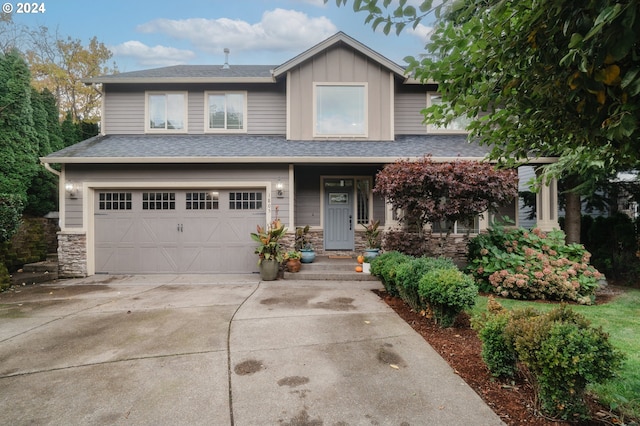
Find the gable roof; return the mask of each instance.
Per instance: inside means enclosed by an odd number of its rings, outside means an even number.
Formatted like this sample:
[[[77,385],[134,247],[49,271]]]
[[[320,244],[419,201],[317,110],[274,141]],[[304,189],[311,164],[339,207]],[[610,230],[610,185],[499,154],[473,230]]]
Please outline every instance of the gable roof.
[[[84,79],[81,81],[86,84],[107,83],[135,84],[140,83],[275,83],[277,78],[284,75],[293,68],[310,59],[321,52],[335,45],[345,45],[362,54],[401,77],[406,77],[404,68],[342,32],[339,32],[281,65],[232,65],[227,68],[222,65],[180,65],[106,75]]]
[[[315,56],[321,52],[335,45],[345,45],[359,52],[365,56],[371,59],[400,76],[405,77],[405,69],[382,55],[344,33],[345,32],[339,32],[279,66],[275,68],[273,72],[275,77],[279,77],[288,71]]]

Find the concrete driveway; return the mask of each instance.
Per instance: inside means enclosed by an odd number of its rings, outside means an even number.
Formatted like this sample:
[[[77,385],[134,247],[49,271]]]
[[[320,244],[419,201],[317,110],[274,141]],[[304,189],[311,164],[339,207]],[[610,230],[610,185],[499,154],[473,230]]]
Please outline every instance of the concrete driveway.
[[[370,290],[381,287],[378,282],[302,281],[284,280],[261,283],[256,275],[145,275],[141,276],[99,276],[24,287],[0,295],[0,424],[15,425],[342,425],[498,425],[503,423],[457,375],[435,351]]]

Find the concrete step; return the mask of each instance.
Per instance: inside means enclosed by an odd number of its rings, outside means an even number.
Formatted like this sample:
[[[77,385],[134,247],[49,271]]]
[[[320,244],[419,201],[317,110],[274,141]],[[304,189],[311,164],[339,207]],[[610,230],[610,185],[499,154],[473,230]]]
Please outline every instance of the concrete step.
[[[22,268],[24,272],[50,272],[48,273],[57,272],[58,268],[58,262],[41,261],[43,262],[38,262],[29,264],[25,264]]]
[[[356,272],[355,269],[358,264],[355,257],[346,258],[346,257],[333,258],[329,256],[317,256],[313,263],[303,263],[300,271],[296,273],[285,272],[284,278],[295,280],[324,280],[347,281],[376,281],[379,279],[367,273],[361,272]]]

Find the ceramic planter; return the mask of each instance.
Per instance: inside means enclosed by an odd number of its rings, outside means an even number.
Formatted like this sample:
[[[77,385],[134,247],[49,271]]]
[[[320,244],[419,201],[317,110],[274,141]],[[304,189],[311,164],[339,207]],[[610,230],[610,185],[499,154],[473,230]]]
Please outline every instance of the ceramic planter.
[[[264,258],[260,264],[260,274],[261,280],[266,281],[271,281],[276,280],[278,275],[279,269],[279,262],[276,260],[264,260]]]

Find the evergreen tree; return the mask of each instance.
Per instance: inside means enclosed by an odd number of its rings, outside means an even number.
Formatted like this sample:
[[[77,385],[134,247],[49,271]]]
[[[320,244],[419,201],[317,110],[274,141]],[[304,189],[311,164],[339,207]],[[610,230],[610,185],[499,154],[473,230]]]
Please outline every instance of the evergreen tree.
[[[0,193],[12,193],[24,197],[30,184],[38,169],[38,156],[39,150],[38,135],[34,127],[32,101],[32,90],[30,84],[30,74],[27,64],[18,52],[14,50],[6,54],[0,54]]]

